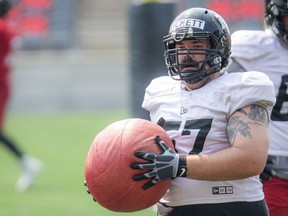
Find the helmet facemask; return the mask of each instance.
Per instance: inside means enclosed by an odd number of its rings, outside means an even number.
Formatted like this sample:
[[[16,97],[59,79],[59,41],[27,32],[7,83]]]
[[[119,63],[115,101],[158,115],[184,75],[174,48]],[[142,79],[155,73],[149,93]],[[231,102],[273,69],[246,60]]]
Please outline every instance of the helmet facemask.
[[[208,75],[221,70],[222,68],[222,59],[221,54],[209,36],[203,37],[202,38],[193,36],[184,36],[182,40],[177,39],[171,40],[167,45],[171,48],[167,48],[164,54],[167,67],[168,67],[168,72],[171,77],[176,80],[183,80],[188,83],[192,84],[198,82]],[[176,43],[185,40],[193,40],[193,39],[197,40],[202,39],[210,40],[209,41],[211,47],[207,48],[176,48]],[[203,56],[202,60],[197,60],[192,56]]]

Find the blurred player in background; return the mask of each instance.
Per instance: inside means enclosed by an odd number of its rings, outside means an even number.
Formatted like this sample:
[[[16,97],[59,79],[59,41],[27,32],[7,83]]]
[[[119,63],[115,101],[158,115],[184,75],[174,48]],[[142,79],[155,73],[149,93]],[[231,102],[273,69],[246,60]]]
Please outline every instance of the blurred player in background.
[[[10,151],[15,155],[21,164],[22,170],[22,174],[16,184],[16,188],[20,191],[24,191],[28,189],[33,183],[37,175],[42,169],[42,163],[37,159],[30,156],[25,155],[21,149],[9,138],[8,138],[4,132],[4,124],[7,106],[9,98],[10,90],[10,82],[9,78],[10,72],[10,66],[9,57],[11,53],[12,49],[12,42],[14,35],[7,26],[6,23],[5,18],[11,7],[11,3],[6,0],[0,0],[0,145],[3,144]]]
[[[227,66],[231,47],[230,32],[223,18],[213,11],[203,8],[192,8],[183,12],[172,22],[168,35],[164,37],[165,52],[164,54],[169,76],[165,76],[154,79],[146,89],[143,103],[143,107],[150,112],[151,121],[159,124],[166,130],[170,138],[174,141],[176,152],[170,148],[157,136],[156,141],[163,153],[158,154],[147,152],[135,152],[136,156],[147,161],[142,163],[135,163],[130,166],[134,169],[140,169],[139,173],[134,176],[134,181],[151,180],[143,184],[144,189],[148,190],[163,179],[172,178],[172,185],[158,204],[158,216],[268,216],[268,211],[259,175],[263,169],[266,161],[269,142],[268,124],[269,114],[276,100],[273,83],[265,74],[259,72],[241,73],[227,73],[225,67]]]
[[[269,28],[264,31],[251,31],[243,30],[235,32],[232,36],[232,46],[231,63],[228,70],[232,72],[237,71],[247,71],[256,70],[266,73],[274,83],[277,99],[271,114],[270,131],[270,141],[269,154],[266,166],[261,176],[264,187],[264,192],[271,216],[288,216],[288,124],[288,0],[266,0],[265,18],[266,24]]]

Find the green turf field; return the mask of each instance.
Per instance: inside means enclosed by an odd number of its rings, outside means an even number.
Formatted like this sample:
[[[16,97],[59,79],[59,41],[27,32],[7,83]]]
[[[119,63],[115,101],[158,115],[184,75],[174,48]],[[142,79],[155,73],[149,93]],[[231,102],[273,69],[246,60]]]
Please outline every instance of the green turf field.
[[[3,216],[103,216],[117,216],[121,215],[142,216],[150,216],[155,215],[152,209],[147,209],[139,212],[131,213],[116,213],[107,210],[92,201],[92,198],[86,193],[86,189],[83,185],[84,177],[84,167],[85,159],[91,143],[96,134],[102,129],[112,122],[129,117],[123,112],[97,112],[93,114],[68,114],[32,115],[10,114],[7,119],[6,126],[6,132],[25,149],[29,153],[36,156],[42,160],[44,164],[44,169],[35,185],[28,191],[24,193],[20,193],[15,190],[15,185],[20,173],[20,168],[14,157],[4,148],[0,144],[0,215]]]

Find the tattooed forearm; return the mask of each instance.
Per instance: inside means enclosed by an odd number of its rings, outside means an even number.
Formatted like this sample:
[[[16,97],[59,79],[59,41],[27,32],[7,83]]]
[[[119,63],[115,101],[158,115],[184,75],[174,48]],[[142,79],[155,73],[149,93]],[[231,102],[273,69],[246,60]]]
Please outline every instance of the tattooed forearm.
[[[267,117],[267,113],[266,109],[259,105],[253,104],[255,105],[251,105],[250,108],[249,112],[248,112],[243,109],[241,109],[237,110],[237,111],[242,113],[249,117],[252,120],[266,125],[267,127],[268,125]]]
[[[227,130],[227,134],[231,144],[233,145],[235,138],[238,133],[243,136],[246,137],[253,138],[250,131],[252,131],[251,130],[248,124],[240,119],[238,116],[232,116],[229,120]]]

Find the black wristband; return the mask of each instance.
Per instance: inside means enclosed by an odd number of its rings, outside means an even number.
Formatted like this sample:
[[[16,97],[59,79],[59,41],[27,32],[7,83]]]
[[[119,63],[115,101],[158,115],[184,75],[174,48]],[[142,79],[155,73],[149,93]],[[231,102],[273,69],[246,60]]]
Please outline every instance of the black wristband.
[[[177,177],[186,177],[187,169],[186,155],[180,155],[179,158],[179,162],[178,166]]]

